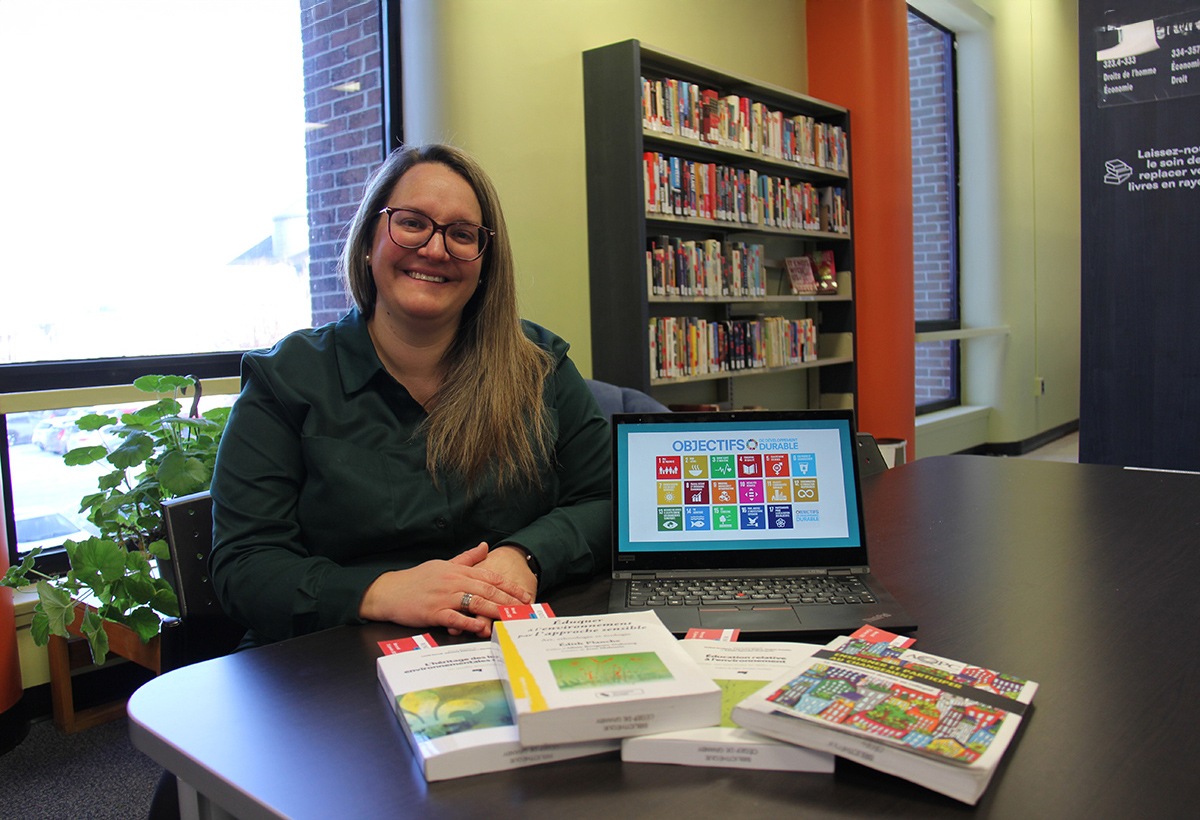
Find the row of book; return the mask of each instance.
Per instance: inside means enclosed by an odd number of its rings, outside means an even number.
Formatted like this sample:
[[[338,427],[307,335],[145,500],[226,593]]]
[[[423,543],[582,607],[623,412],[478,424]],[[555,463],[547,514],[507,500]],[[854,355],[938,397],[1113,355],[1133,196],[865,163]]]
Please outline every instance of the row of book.
[[[742,319],[712,320],[695,317],[659,317],[649,320],[649,337],[651,366],[656,378],[676,378],[757,368],[780,367],[814,361],[817,357],[817,332],[813,319],[789,319],[782,317],[759,317]]]
[[[739,769],[833,772],[835,755],[899,776],[966,803],[976,803],[993,776],[1037,690],[1039,684],[911,649],[913,640],[867,626],[822,646],[798,643],[738,643],[736,630],[694,630],[678,641],[652,611],[571,617],[522,617],[495,622],[492,641],[437,647],[425,635],[407,639],[407,651],[382,656],[377,663],[377,674],[426,779],[432,781],[619,751],[622,760]]]
[[[819,121],[808,115],[788,115],[745,97],[734,94],[723,95],[694,83],[669,78],[653,79],[642,77],[642,108],[644,129],[718,146],[743,150],[804,165],[844,172],[848,169],[848,136],[840,126]]]
[[[767,295],[764,263],[764,246],[739,242],[723,242],[719,240],[684,240],[680,238],[661,235],[651,239],[646,255],[647,279],[651,294],[661,296],[756,297]]]
[[[850,233],[850,218],[845,189],[839,186],[817,187],[809,183],[716,163],[699,162],[655,152],[644,152],[645,213],[709,219],[785,229]]]

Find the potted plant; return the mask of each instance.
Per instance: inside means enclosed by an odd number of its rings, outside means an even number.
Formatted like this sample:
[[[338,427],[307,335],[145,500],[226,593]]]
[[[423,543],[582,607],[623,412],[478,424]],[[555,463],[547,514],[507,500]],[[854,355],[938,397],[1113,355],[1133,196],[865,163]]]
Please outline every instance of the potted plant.
[[[80,508],[101,534],[83,541],[64,543],[71,568],[65,576],[54,580],[33,568],[39,549],[34,550],[0,579],[0,585],[18,587],[36,583],[38,598],[30,629],[36,644],[45,646],[51,634],[67,638],[81,600],[89,601],[78,630],[88,640],[94,663],[103,664],[109,649],[105,621],[126,626],[147,643],[161,630],[162,617],[179,617],[177,593],[155,570],[156,562],[169,559],[162,514],[161,501],[209,488],[218,444],[230,411],[226,406],[197,414],[200,386],[193,377],[146,375],[133,382],[136,389],[165,397],[120,418],[98,414],[85,415],[76,422],[80,430],[103,431],[104,444],[76,448],[63,455],[68,466],[106,461],[113,469],[98,479],[98,491],[82,498]],[[195,397],[189,415],[183,416],[179,398],[195,387]]]

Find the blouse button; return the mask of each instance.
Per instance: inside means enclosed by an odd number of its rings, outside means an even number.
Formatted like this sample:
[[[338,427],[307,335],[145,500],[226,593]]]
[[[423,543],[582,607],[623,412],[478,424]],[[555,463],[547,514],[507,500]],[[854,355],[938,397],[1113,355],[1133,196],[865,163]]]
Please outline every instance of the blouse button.
[[[445,529],[448,523],[445,518],[441,517],[435,518],[435,524],[437,528],[441,529]]]

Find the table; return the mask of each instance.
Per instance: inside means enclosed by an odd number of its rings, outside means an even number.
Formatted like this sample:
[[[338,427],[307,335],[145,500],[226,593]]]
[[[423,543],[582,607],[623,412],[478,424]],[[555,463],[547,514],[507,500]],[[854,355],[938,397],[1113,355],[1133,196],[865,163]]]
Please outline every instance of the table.
[[[1041,684],[1034,708],[988,790],[974,808],[841,759],[833,776],[621,763],[614,755],[427,784],[411,761],[408,747],[375,677],[376,642],[412,632],[385,624],[338,628],[172,671],[143,685],[128,704],[133,744],[180,776],[182,794],[198,798],[199,811],[245,818],[489,818],[518,817],[625,818],[648,817],[865,817],[1110,818],[1194,816],[1200,795],[1190,744],[1200,726],[1187,699],[1200,685],[1200,649],[1195,581],[1200,575],[1200,476],[981,456],[946,456],[916,460],[863,481],[873,570],[918,620],[917,648],[1034,679]],[[607,594],[604,580],[551,597],[558,614],[601,611]]]

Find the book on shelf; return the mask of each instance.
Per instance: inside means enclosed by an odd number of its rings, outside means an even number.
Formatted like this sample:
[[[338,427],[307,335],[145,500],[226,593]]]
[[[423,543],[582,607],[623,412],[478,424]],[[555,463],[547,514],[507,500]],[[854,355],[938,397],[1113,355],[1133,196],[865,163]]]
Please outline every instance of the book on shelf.
[[[818,187],[809,182],[716,163],[700,162],[647,150],[643,155],[643,168],[645,179],[645,213],[650,216],[687,217],[792,230],[849,233],[849,216],[844,189],[840,187]]]
[[[817,284],[817,293],[824,295],[835,295],[838,291],[838,283],[834,252],[830,250],[816,250],[809,255]]]
[[[785,262],[786,268],[791,286],[792,293],[799,295],[815,294],[819,290],[812,258],[806,255],[798,257],[786,257]]]
[[[722,320],[693,317],[658,317],[648,320],[650,369],[655,378],[669,379],[759,368],[785,367],[816,361],[818,357],[816,323],[812,318],[795,319],[773,316],[755,316]]]
[[[813,750],[767,737],[738,726],[730,716],[734,706],[807,658],[820,647],[814,644],[775,642],[734,642],[719,640],[683,640],[681,645],[722,690],[721,721],[719,726],[640,736],[622,740],[622,760],[710,767],[739,768],[830,773],[835,767],[832,753]]]
[[[758,101],[735,94],[721,95],[718,91],[674,78],[649,78],[642,76],[641,80],[643,129],[648,132],[662,133],[726,148],[732,148],[816,168],[845,172],[848,168],[848,136],[842,127],[804,114],[789,115]]]
[[[515,718],[523,745],[608,739],[716,725],[720,717],[721,690],[703,673],[653,611],[604,615],[565,617],[543,620],[495,622],[492,639],[502,652],[504,689]]]
[[[745,728],[813,749],[827,751],[908,780],[968,804],[976,803],[994,774],[1038,688],[1037,683],[908,648],[912,641],[867,626],[852,635],[841,637],[733,708],[733,720]]]
[[[435,781],[615,751],[619,748],[619,741],[604,739],[575,743],[557,743],[532,747],[522,744],[501,681],[500,652],[492,642],[475,642],[442,647],[435,646],[386,655],[377,659],[377,674],[426,780]]]
[[[741,242],[724,242],[716,239],[686,240],[666,235],[651,236],[645,256],[649,294],[657,296],[713,297],[754,297],[766,295],[765,250],[764,245]]]

